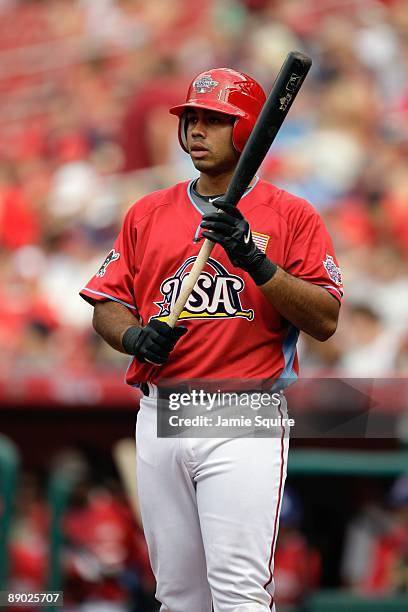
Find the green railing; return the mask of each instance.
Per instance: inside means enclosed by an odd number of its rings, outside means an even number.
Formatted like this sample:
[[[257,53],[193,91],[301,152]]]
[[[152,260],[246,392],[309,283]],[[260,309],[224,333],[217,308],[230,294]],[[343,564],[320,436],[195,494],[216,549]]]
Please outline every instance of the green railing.
[[[288,474],[301,476],[314,475],[355,476],[392,477],[408,472],[408,451],[350,451],[314,449],[306,450],[298,450],[294,449],[289,452],[288,469]]]
[[[0,434],[0,590],[6,590],[9,568],[9,543],[10,529],[13,512],[18,479],[18,473],[20,465],[20,456],[17,448],[12,441]]]
[[[342,591],[319,591],[309,599],[302,611],[307,612],[407,612],[408,608],[408,595],[403,596],[362,598]]]
[[[50,511],[49,542],[49,550],[47,580],[47,590],[54,592],[63,590],[63,578],[61,552],[64,538],[63,534],[62,523],[63,517],[68,505],[71,494],[77,482],[78,477],[76,471],[65,468],[56,468],[50,475],[48,490],[48,503]],[[56,607],[47,605],[46,610],[57,610]]]

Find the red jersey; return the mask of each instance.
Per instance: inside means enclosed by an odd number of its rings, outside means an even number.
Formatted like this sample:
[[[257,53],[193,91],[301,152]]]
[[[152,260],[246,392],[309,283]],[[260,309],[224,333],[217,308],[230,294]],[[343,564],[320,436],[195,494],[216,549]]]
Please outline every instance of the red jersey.
[[[180,318],[189,331],[177,344],[167,363],[159,368],[133,359],[127,371],[126,380],[132,385],[147,381],[157,384],[162,379],[263,380],[296,377],[298,369],[296,347],[299,331],[278,313],[245,271],[232,265],[222,246],[215,245],[210,258],[195,287]],[[194,239],[198,234],[202,216],[191,198],[191,180],[147,195],[133,205],[128,212],[117,240],[101,267],[81,292],[81,296],[93,305],[97,301],[114,300],[128,307],[144,326],[153,318],[165,320],[180,291],[183,280],[188,274],[201,247]],[[250,224],[254,240],[272,261],[294,276],[326,288],[339,301],[342,295],[342,278],[335,257],[331,240],[321,218],[309,203],[262,180],[257,180],[240,201],[239,208]]]

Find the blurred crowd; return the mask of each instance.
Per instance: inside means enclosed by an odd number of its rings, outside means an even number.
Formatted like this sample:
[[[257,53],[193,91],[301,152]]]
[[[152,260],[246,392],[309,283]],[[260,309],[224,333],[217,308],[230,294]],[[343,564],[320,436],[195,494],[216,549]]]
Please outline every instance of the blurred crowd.
[[[235,67],[256,77],[268,92],[287,51],[300,49],[313,56],[313,68],[260,172],[264,178],[311,201],[323,216],[332,235],[344,276],[346,296],[337,335],[323,345],[304,336],[300,344],[303,370],[319,376],[341,372],[342,376],[369,377],[405,376],[408,371],[408,5],[405,0],[163,0],[0,0],[0,347],[0,373],[78,371],[123,366],[123,357],[104,345],[90,329],[91,311],[77,293],[104,260],[129,206],[144,193],[196,175],[192,164],[177,143],[177,120],[168,114],[168,106],[184,98],[189,80],[201,70],[217,66]]]
[[[64,609],[70,612],[155,612],[158,608],[154,596],[155,585],[141,528],[132,512],[131,506],[117,474],[104,460],[86,455],[78,449],[70,448],[62,451],[52,459],[51,466],[63,468],[65,476],[77,472],[61,523],[60,566],[50,568],[50,494],[46,495],[46,480],[34,471],[24,471],[20,484],[10,541],[9,588],[15,592],[42,592],[53,572],[61,572],[61,589],[64,593]],[[348,491],[358,486],[358,493],[344,505],[345,516],[327,523],[327,515],[331,509],[329,499],[322,497],[317,504],[304,487],[302,491],[289,479],[283,499],[274,568],[276,598],[280,612],[296,612],[300,603],[319,589],[333,587],[361,596],[376,597],[408,594],[408,475],[381,482],[366,478],[356,484],[348,483]],[[28,609],[15,606],[9,612],[19,612]]]
[[[71,447],[63,449],[50,459],[50,470],[46,477],[37,470],[24,471],[20,479],[10,535],[8,585],[13,592],[41,592],[49,586],[48,590],[62,590],[64,594],[64,610],[79,612],[152,612],[157,609],[154,594],[155,585],[142,528],[135,518],[129,501],[113,464],[100,454]],[[65,490],[69,493],[67,499],[61,487],[63,480],[73,483]],[[55,527],[58,508],[63,508],[63,514],[56,531]],[[51,540],[59,552],[52,562]],[[10,607],[10,612],[18,612],[28,608],[16,605]],[[57,574],[61,578],[55,583]],[[38,609],[34,606],[30,610]]]

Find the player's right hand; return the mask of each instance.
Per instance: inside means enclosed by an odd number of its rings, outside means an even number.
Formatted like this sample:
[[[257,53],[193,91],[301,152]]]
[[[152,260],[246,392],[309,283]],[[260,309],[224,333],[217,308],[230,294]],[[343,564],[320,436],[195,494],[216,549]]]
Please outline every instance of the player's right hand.
[[[174,348],[177,342],[187,331],[187,327],[183,326],[179,326],[172,328],[166,323],[157,319],[153,319],[144,327],[133,326],[127,329],[123,336],[122,341],[123,347],[127,354],[134,355],[140,362],[148,362],[157,365],[162,365],[168,361],[170,353]]]

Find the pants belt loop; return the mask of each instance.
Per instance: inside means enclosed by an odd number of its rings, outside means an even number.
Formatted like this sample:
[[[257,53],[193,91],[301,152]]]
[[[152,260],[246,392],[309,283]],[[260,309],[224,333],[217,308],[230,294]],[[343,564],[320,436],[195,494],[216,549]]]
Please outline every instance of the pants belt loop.
[[[158,395],[158,393],[157,386],[154,384],[149,382],[147,383],[149,391],[148,395],[150,398],[157,399]]]

